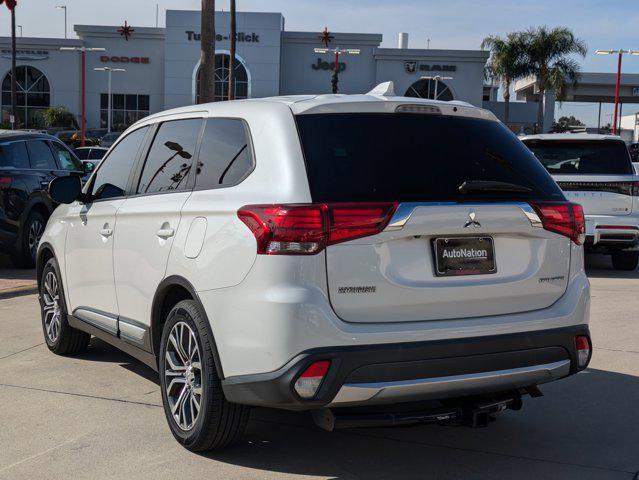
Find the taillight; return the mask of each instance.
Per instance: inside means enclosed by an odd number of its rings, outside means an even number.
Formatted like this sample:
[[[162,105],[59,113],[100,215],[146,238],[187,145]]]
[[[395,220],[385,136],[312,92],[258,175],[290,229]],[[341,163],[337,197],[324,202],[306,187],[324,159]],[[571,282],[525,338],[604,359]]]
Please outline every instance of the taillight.
[[[6,189],[10,188],[12,182],[12,178],[10,177],[0,177],[0,189]]]
[[[632,196],[639,197],[639,182],[632,182]]]
[[[585,220],[582,205],[566,202],[532,202],[531,205],[535,210],[541,219],[544,229],[563,235],[569,238],[577,245],[583,245],[585,238]]]
[[[313,363],[300,375],[294,385],[295,390],[299,396],[305,399],[309,399],[315,396],[323,380],[327,373],[330,366],[330,361],[326,360],[322,360]]]
[[[241,208],[238,212],[238,216],[249,228],[257,239],[257,254],[278,255],[311,255],[320,252],[327,246],[379,233],[385,228],[397,207],[397,203],[344,203],[249,205]]]
[[[590,342],[587,336],[576,336],[575,339],[575,343],[577,354],[578,368],[582,369],[586,367],[590,359],[591,353],[591,349]]]

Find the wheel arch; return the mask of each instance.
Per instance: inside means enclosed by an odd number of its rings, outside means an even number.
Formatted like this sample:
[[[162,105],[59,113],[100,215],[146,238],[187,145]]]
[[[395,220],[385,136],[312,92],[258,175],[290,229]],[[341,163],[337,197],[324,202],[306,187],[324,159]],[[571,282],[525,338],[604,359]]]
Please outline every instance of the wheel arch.
[[[36,278],[38,287],[38,291],[40,289],[42,273],[45,266],[49,259],[56,257],[54,249],[52,245],[47,242],[43,242],[40,246],[38,250],[36,261]]]
[[[183,277],[175,275],[166,278],[160,283],[154,296],[152,305],[150,331],[151,347],[159,366],[159,353],[163,327],[166,317],[172,308],[180,301],[189,299],[196,302],[205,318],[206,327],[212,340],[212,349],[217,373],[220,379],[224,379],[222,367],[215,339],[211,327],[211,323],[208,315],[195,289],[189,281]]]

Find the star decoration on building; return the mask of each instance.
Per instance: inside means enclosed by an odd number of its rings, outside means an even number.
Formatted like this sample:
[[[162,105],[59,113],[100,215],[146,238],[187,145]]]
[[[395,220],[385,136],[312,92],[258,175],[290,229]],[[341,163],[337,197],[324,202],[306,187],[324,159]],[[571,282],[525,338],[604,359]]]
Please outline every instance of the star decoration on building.
[[[325,46],[327,49],[329,44],[334,38],[334,36],[330,34],[330,33],[327,29],[327,27],[325,27],[318,37]]]
[[[130,26],[128,25],[126,20],[125,19],[124,25],[119,28],[118,31],[120,35],[124,37],[126,41],[128,41],[130,36],[132,36],[132,34],[135,30]]]

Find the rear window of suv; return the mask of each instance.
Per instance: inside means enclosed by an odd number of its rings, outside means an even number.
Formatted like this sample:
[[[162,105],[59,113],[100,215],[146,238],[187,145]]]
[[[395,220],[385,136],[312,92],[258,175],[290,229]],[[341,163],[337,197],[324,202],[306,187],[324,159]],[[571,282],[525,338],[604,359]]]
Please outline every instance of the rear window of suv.
[[[526,144],[549,172],[553,174],[586,175],[609,174],[633,174],[633,169],[627,148],[623,141],[594,141],[572,140],[557,141],[541,140],[527,140]]]
[[[490,201],[546,199],[563,200],[563,195],[552,179],[528,149],[508,130],[499,122],[469,118],[422,114],[384,113],[357,113],[353,114],[303,114],[295,116],[306,161],[312,200],[319,202],[383,201]],[[459,187],[466,181],[486,181],[511,183],[530,189],[525,192],[486,192],[474,191],[460,194]]]

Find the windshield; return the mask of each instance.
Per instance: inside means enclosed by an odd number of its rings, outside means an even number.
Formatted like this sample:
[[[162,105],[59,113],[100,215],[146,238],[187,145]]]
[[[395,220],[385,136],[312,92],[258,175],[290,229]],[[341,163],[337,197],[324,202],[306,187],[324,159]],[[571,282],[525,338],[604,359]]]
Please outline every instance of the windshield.
[[[602,174],[633,174],[633,170],[626,145],[620,141],[595,141],[573,140],[556,141],[538,140],[527,140],[526,144],[550,173],[555,174],[583,175]]]
[[[564,200],[563,195],[552,179],[526,147],[507,129],[499,122],[459,117],[419,114],[358,113],[354,114],[309,114],[296,116],[307,167],[312,199],[319,202],[378,201],[490,201],[545,199]],[[516,191],[502,191],[474,189],[461,193],[459,188],[463,183],[479,181],[502,182],[524,187]]]

